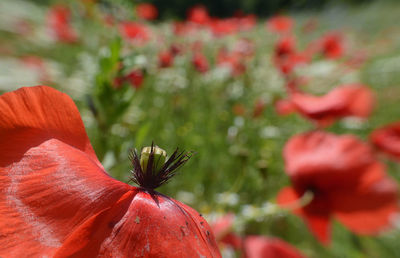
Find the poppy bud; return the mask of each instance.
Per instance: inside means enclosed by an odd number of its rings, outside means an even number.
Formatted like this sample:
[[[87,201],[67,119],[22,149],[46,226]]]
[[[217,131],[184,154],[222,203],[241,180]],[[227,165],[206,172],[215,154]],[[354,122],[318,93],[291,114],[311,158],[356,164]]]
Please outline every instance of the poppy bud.
[[[153,154],[153,166],[152,170],[156,172],[160,170],[165,163],[167,154],[166,155],[166,151],[156,146],[153,147],[153,149],[150,145],[149,147],[144,147],[141,152],[140,159],[140,165],[144,173],[147,173],[148,169],[148,162],[151,155]]]

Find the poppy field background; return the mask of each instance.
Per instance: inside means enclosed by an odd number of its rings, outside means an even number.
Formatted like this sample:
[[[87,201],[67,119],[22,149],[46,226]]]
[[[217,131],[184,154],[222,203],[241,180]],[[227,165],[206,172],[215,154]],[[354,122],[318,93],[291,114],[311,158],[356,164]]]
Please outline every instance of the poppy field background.
[[[244,14],[231,20],[214,20],[209,24],[205,9],[198,9],[192,20],[153,20],[153,11],[135,12],[135,3],[122,1],[107,5],[91,1],[71,1],[61,4],[57,2],[40,5],[34,2],[18,0],[2,0],[0,4],[0,93],[11,91],[23,86],[48,85],[68,94],[78,106],[92,145],[105,169],[114,177],[128,183],[131,167],[128,155],[130,149],[148,146],[153,142],[171,154],[176,147],[194,152],[193,157],[172,181],[157,190],[191,206],[203,214],[210,223],[229,213],[234,213],[233,231],[241,235],[260,235],[279,238],[293,245],[307,257],[399,257],[400,219],[393,218],[392,228],[379,236],[361,236],[353,233],[335,220],[332,229],[332,241],[328,247],[318,242],[301,219],[277,204],[276,198],[279,191],[290,184],[282,152],[286,143],[295,135],[315,130],[315,121],[310,121],[297,112],[282,116],[277,103],[288,98],[288,85],[292,79],[306,92],[320,97],[340,85],[361,84],[372,90],[374,98],[372,113],[366,117],[340,117],[321,130],[339,135],[352,134],[367,143],[371,132],[400,118],[400,27],[398,23],[400,4],[382,1],[358,6],[330,6],[318,11],[284,12],[280,14],[290,19],[290,28],[271,29],[270,17],[262,18]],[[301,54],[312,48],[312,43],[321,42],[330,35],[337,35],[340,53],[330,55],[317,52],[306,61],[294,61],[288,75],[276,61],[278,41],[286,39],[292,40]],[[400,164],[381,153],[376,156],[386,165],[386,173],[400,183]],[[221,252],[228,258],[236,252],[228,247]]]

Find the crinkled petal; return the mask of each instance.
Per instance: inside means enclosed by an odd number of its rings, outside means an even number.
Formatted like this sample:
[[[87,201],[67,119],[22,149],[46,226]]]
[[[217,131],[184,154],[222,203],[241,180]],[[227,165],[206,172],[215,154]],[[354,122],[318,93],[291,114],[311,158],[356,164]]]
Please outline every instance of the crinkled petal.
[[[4,94],[0,98],[0,148],[2,152],[0,159],[0,256],[9,257],[30,257],[42,255],[51,256],[59,248],[70,233],[84,221],[100,211],[112,205],[131,187],[108,176],[97,159],[87,137],[77,109],[71,99],[66,95],[48,87],[31,87]]]
[[[88,254],[95,254],[106,257],[209,257],[221,257],[210,227],[201,215],[189,207],[154,191],[148,192],[141,190],[134,190],[127,193],[112,208],[103,211],[96,215],[75,232],[73,232],[66,243],[57,255],[61,257],[71,254],[86,258]]]

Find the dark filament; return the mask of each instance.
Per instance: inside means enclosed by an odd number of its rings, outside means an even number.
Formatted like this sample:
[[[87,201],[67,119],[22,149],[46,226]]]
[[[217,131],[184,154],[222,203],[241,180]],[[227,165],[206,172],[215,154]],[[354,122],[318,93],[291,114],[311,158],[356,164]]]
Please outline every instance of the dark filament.
[[[176,173],[178,169],[188,161],[192,157],[192,152],[185,152],[183,151],[179,152],[178,147],[165,163],[157,172],[154,154],[154,144],[152,143],[146,171],[144,172],[140,164],[140,156],[138,154],[136,149],[130,151],[129,158],[132,162],[133,168],[131,171],[131,176],[130,181],[132,181],[138,185],[143,188],[150,189],[154,189],[169,181]]]

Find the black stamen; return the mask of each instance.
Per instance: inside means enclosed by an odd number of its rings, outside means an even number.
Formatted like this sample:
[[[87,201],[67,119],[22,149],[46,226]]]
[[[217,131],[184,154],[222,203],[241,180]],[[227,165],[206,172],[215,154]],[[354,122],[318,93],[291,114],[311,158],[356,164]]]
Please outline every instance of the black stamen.
[[[179,152],[178,147],[158,171],[156,166],[162,157],[158,157],[158,160],[155,160],[155,150],[156,146],[152,143],[149,156],[147,162],[146,169],[142,169],[140,161],[140,157],[138,154],[136,149],[130,151],[129,157],[132,163],[133,168],[131,172],[131,176],[130,181],[132,181],[138,185],[143,188],[150,189],[154,189],[169,181],[177,172],[177,170],[181,167],[190,159],[194,152]]]

